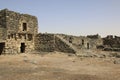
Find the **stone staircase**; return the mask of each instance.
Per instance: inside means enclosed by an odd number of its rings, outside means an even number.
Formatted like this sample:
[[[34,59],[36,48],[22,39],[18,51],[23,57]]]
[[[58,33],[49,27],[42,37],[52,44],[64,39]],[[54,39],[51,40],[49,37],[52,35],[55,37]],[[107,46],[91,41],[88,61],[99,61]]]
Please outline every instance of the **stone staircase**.
[[[59,35],[56,35],[54,36],[58,38],[67,45],[70,46],[68,47],[75,51],[75,54],[81,56],[86,56],[92,55],[91,52],[92,54],[92,50],[88,49],[81,49],[71,43],[67,40],[63,38],[63,37]],[[88,55],[88,54],[89,54],[90,55]]]
[[[60,35],[56,35],[54,36],[58,38],[66,44],[72,49],[77,53],[75,54],[79,53],[80,50],[74,45],[72,43],[68,43],[70,42],[68,41],[61,36]]]

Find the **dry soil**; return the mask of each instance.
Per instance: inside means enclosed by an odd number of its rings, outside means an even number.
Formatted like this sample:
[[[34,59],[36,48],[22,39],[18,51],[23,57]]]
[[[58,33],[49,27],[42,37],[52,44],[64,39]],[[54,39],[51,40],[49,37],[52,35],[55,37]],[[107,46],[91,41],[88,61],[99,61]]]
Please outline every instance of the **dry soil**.
[[[26,54],[10,55],[1,55],[0,58],[0,80],[120,80],[120,64],[113,64],[114,58],[85,58],[73,56],[69,56],[63,53],[55,52],[54,53],[50,53],[45,55],[33,54]]]

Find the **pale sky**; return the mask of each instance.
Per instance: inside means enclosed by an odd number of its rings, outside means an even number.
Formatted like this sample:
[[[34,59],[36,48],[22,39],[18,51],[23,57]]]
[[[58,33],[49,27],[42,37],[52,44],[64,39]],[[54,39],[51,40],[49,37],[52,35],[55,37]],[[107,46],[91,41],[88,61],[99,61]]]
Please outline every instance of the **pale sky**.
[[[43,32],[52,33],[61,33],[73,35],[89,35],[100,34],[101,36],[112,35],[110,34],[120,36],[120,31],[119,33],[120,27],[120,0],[0,0],[0,9],[8,8],[10,10],[22,13],[29,14],[36,16],[38,18],[39,26],[39,32],[45,33]]]

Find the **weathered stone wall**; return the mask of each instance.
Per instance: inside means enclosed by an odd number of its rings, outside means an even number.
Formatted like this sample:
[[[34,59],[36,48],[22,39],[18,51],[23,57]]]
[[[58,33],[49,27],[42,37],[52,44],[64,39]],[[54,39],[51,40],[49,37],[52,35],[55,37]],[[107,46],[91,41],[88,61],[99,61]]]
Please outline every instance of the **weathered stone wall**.
[[[31,15],[26,14],[22,14],[12,11],[11,11],[7,9],[3,9],[5,10],[1,10],[0,13],[0,34],[1,32],[0,36],[0,43],[3,42],[5,42],[5,49],[4,49],[6,54],[10,53],[11,54],[20,53],[21,43],[24,43],[25,45],[25,52],[31,52],[32,49],[33,51],[35,46],[34,45],[35,36],[38,32],[38,22],[36,17]],[[4,39],[4,41],[2,40],[1,39]]]
[[[120,37],[116,36],[115,37],[111,36],[106,36],[108,37],[103,38],[103,44],[108,46],[112,48],[120,48]]]
[[[85,36],[72,36],[73,35],[57,34],[63,37],[62,37],[74,45],[79,48],[78,49],[88,49],[89,48],[89,49],[96,49],[96,48],[98,45],[102,45],[103,44],[103,41],[102,38],[98,35],[99,37],[96,37],[95,35],[89,35],[89,37],[88,36],[86,37]],[[95,37],[94,37],[95,36]]]
[[[102,45],[102,40],[101,38],[97,39],[93,39],[82,36],[75,36],[60,34],[51,34],[45,33],[47,34],[38,34],[36,37],[35,49],[38,51],[46,51],[44,52],[57,51],[70,53],[74,53],[76,52],[75,49],[72,48],[71,46],[72,46],[77,49],[79,50],[84,49],[96,49],[97,45]],[[57,36],[58,35],[63,38],[60,39],[58,36],[57,38]],[[63,39],[65,40],[62,40]]]
[[[75,53],[75,51],[71,48],[70,47],[69,45],[68,45],[60,39],[57,37],[55,37],[55,50],[60,52],[71,53]]]
[[[2,39],[2,41],[6,39],[6,10],[1,10],[0,13],[0,42]]]
[[[40,51],[50,52],[55,50],[55,45],[54,34],[44,34],[38,33],[40,34],[37,34],[35,41],[35,50]]]
[[[37,35],[35,41],[36,39],[35,44],[35,49],[38,51],[42,51],[46,52],[57,51],[71,53],[75,53],[74,50],[73,50],[67,45],[65,44],[67,43],[65,43],[55,36],[55,34],[39,34]]]
[[[26,33],[37,34],[38,30],[37,31],[38,26],[38,22],[36,17],[34,16],[33,16],[26,14],[22,14],[12,11],[7,10],[6,13],[6,23],[8,31],[7,32],[8,34],[13,33],[19,33],[17,32],[21,33],[19,32],[23,33],[26,31],[23,31],[22,27],[23,23],[26,23],[27,27],[27,29]]]
[[[96,50],[97,46],[102,45],[103,45],[103,39],[99,36],[101,35],[95,34],[97,35],[88,35],[87,38],[89,38],[89,42],[93,49],[94,47]]]

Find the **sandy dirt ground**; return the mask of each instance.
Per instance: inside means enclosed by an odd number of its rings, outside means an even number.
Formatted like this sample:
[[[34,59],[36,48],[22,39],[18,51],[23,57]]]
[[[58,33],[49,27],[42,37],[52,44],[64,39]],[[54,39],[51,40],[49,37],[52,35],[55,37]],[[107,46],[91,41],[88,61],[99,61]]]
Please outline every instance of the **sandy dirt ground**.
[[[65,54],[57,52],[53,52],[55,53],[50,53],[45,55],[33,54],[25,54],[25,53],[17,55],[1,55],[0,58],[0,80],[120,80],[120,64],[114,64],[113,62],[114,58],[85,58],[73,56],[69,56]]]

